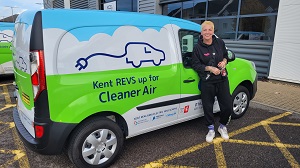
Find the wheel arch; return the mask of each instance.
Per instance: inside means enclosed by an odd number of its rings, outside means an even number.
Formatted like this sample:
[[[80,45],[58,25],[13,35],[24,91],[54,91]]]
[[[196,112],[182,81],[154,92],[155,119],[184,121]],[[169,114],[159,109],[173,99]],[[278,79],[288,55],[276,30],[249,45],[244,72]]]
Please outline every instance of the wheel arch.
[[[65,146],[68,146],[68,142],[70,142],[70,138],[71,140],[73,134],[76,130],[79,127],[83,124],[90,121],[94,119],[94,118],[103,117],[110,119],[114,122],[117,123],[121,130],[122,130],[124,138],[128,136],[128,127],[127,123],[123,117],[119,114],[115,112],[109,111],[105,111],[103,112],[99,112],[94,114],[87,117],[79,123],[74,128],[69,134],[67,140],[65,142]]]
[[[250,96],[250,100],[252,100],[253,99],[255,94],[254,93],[253,85],[251,81],[247,80],[243,81],[239,84],[238,84],[236,88],[239,86],[243,86],[247,88],[249,92]]]

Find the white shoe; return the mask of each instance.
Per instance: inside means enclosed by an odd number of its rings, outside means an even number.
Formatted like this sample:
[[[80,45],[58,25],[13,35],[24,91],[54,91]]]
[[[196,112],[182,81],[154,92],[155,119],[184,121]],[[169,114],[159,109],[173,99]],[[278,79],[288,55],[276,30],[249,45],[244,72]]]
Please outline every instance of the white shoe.
[[[215,131],[213,130],[209,130],[208,134],[206,136],[206,141],[210,143],[211,141],[212,143],[214,136],[215,138]]]
[[[221,136],[224,140],[228,140],[229,138],[228,134],[227,129],[224,125],[223,128],[219,127],[218,126],[218,131],[221,135]]]

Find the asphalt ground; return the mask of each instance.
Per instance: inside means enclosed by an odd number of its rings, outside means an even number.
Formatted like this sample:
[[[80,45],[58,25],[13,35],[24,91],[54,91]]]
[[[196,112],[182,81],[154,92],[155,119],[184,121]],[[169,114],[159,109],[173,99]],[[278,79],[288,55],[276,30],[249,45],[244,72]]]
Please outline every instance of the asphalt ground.
[[[300,118],[299,107],[297,110],[297,102],[300,97],[297,93],[300,87],[281,83],[276,83],[268,81],[259,81],[257,97],[252,101],[246,114],[241,118],[236,120],[232,120],[228,128],[230,140],[224,141],[217,132],[216,137],[212,143],[205,142],[205,136],[208,130],[205,126],[203,117],[135,137],[126,140],[121,154],[117,161],[109,167],[114,168],[140,167],[140,168],[163,167],[168,167],[172,168],[177,167],[187,168],[198,167],[262,167],[272,167],[276,168],[289,167],[300,167]],[[67,168],[72,168],[74,167],[66,155],[62,154],[53,156],[41,155],[26,149],[18,137],[13,121],[12,110],[16,103],[13,97],[14,86],[12,84],[13,80],[13,76],[0,76],[0,168],[12,167],[13,168],[58,168],[62,167]],[[280,100],[280,98],[294,98],[294,95],[289,96],[285,96],[289,90],[296,94],[297,100]],[[284,102],[295,103],[295,105],[281,105],[275,101]],[[277,100],[272,101],[262,97],[268,94]],[[275,89],[281,88],[280,93]],[[218,120],[218,114],[216,114],[216,120]]]

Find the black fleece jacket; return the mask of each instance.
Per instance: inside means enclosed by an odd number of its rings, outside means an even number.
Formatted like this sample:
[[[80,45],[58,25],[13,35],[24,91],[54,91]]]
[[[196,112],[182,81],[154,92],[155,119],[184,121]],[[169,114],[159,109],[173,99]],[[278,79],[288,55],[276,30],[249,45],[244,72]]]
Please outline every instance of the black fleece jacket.
[[[228,61],[228,54],[223,40],[213,35],[213,40],[211,45],[206,45],[208,44],[203,43],[203,37],[202,34],[198,40],[198,43],[194,46],[193,50],[192,59],[192,67],[198,74],[201,80],[202,80],[206,81],[207,73],[211,75],[210,76],[207,80],[208,81],[218,81],[224,79],[221,75],[214,75],[214,74],[204,70],[206,66],[210,66],[217,67],[217,64],[223,60],[225,57]]]

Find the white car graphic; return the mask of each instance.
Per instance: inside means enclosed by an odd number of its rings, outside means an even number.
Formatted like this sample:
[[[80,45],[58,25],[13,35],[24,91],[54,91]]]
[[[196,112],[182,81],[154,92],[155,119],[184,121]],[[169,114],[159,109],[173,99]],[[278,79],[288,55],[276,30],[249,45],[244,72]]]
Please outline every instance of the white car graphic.
[[[106,53],[96,53],[92,54],[85,58],[80,58],[76,61],[76,65],[75,66],[79,71],[86,68],[88,65],[88,60],[96,56],[104,56],[114,58],[121,58],[126,57],[126,63],[128,64],[132,64],[133,67],[138,68],[142,65],[143,62],[151,62],[156,66],[160,66],[161,62],[165,60],[165,52],[161,50],[156,48],[149,44],[144,42],[129,42],[125,45],[124,50],[124,54],[120,55],[114,55]]]

